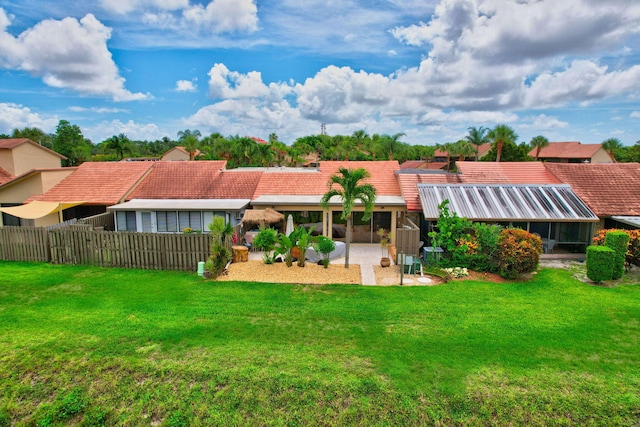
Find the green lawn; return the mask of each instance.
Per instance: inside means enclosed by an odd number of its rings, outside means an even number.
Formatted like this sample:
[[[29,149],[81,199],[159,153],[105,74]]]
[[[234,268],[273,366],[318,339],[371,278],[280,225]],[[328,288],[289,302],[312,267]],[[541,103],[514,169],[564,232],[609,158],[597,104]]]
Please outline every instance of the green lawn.
[[[207,282],[190,273],[59,266],[45,264],[0,262],[0,426],[11,425],[315,425],[422,425],[632,425],[640,423],[640,286],[626,285],[615,288],[594,287],[574,280],[567,271],[544,269],[530,282],[511,284],[456,282],[434,287],[295,286],[229,282]]]

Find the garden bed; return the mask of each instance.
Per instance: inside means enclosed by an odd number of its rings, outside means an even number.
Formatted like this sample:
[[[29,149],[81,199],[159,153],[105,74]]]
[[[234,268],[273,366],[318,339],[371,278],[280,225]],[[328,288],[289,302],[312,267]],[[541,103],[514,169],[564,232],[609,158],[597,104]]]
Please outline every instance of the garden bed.
[[[266,264],[262,261],[251,260],[247,262],[237,263],[232,263],[229,267],[229,274],[219,277],[215,280],[222,281],[244,281],[251,282],[315,284],[361,284],[361,274],[359,265],[350,265],[349,269],[345,269],[343,264],[330,264],[326,269],[322,266],[313,263],[307,262],[305,267],[298,267],[295,262],[290,268],[284,263],[279,262],[271,264]]]

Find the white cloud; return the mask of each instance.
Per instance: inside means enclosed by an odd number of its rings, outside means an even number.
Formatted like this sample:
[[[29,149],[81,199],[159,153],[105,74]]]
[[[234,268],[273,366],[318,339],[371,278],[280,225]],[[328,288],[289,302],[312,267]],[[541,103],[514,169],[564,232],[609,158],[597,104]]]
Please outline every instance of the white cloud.
[[[71,106],[67,109],[74,112],[88,112],[100,114],[128,113],[129,111],[125,109],[114,108],[100,107],[91,107],[89,108],[77,106]]]
[[[88,14],[79,21],[74,18],[66,18],[62,20],[45,20],[26,30],[16,38],[4,31],[0,35],[0,66],[10,69],[22,70],[40,78],[49,86],[65,89],[70,89],[85,95],[102,96],[109,97],[116,101],[129,101],[150,98],[149,94],[133,93],[124,88],[125,79],[121,77],[106,44],[111,36],[111,30],[100,22],[92,14]],[[2,12],[1,16],[7,16]]]
[[[538,131],[551,130],[565,128],[569,126],[568,122],[560,120],[556,117],[548,116],[544,114],[539,115],[534,117],[527,117],[522,120],[525,122],[517,127],[527,130],[531,129]]]
[[[167,134],[162,132],[156,124],[152,123],[142,124],[130,120],[125,123],[119,120],[114,120],[110,121],[104,121],[99,123],[94,126],[83,127],[83,134],[95,144],[99,143],[114,135],[125,134],[130,140],[153,140],[160,139]]]
[[[144,8],[150,8],[162,10],[167,10],[171,11],[185,8],[189,6],[189,0],[108,0],[100,0],[101,5],[106,10],[120,14],[126,14]]]
[[[180,80],[176,82],[176,86],[175,90],[178,92],[195,92],[197,91],[197,87],[193,81],[185,80]]]
[[[210,78],[209,83],[209,95],[213,98],[227,99],[240,98],[262,98],[269,97],[277,99],[281,99],[291,91],[291,87],[284,83],[272,83],[267,86],[262,80],[261,72],[253,71],[246,74],[242,74],[235,71],[230,71],[224,64],[216,63],[210,70],[208,74]]]
[[[36,127],[46,132],[53,132],[58,121],[57,117],[43,118],[38,114],[33,112],[27,107],[12,103],[0,103],[0,132],[5,133],[11,133],[13,129],[28,127]]]
[[[257,6],[254,0],[213,0],[205,7],[199,4],[191,6],[183,11],[185,23],[189,25],[195,24],[198,28],[207,29],[212,33],[235,32],[252,32],[256,31],[258,27]]]
[[[640,120],[640,111],[635,111],[630,114],[631,119],[632,118],[639,118]]]

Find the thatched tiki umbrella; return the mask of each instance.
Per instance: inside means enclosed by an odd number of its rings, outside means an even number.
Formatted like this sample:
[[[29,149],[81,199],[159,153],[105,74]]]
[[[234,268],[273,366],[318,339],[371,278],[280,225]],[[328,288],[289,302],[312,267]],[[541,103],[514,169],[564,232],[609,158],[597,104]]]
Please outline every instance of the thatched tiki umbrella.
[[[284,215],[276,210],[269,208],[264,209],[257,209],[245,210],[242,221],[243,225],[245,223],[259,224],[260,228],[262,228],[267,224],[275,224],[284,221]]]

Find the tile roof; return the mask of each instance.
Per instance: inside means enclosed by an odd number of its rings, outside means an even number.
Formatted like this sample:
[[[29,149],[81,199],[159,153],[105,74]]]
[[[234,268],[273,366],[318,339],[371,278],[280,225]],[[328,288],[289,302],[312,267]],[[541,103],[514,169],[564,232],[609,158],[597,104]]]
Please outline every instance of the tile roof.
[[[590,164],[574,164],[544,163],[545,167],[558,178],[560,182],[570,184],[577,195],[584,200],[591,209],[600,217],[616,215],[640,216],[640,163]]]
[[[543,163],[539,162],[456,162],[461,181],[462,183],[493,184],[552,184],[559,183],[558,179],[546,169]]]
[[[12,149],[16,147],[25,143],[31,144],[40,148],[41,149],[61,158],[62,159],[66,159],[66,157],[62,155],[31,140],[27,138],[12,138],[8,139],[0,139],[0,149]]]
[[[398,161],[321,161],[318,169],[314,168],[299,169],[295,171],[287,170],[267,170],[263,173],[255,193],[254,198],[265,195],[324,195],[328,190],[329,178],[337,172],[340,167],[345,167],[349,169],[364,168],[372,175],[365,181],[375,186],[378,196],[401,196],[400,188],[394,172],[400,169]]]
[[[112,205],[123,201],[125,197],[137,184],[140,180],[153,166],[154,162],[85,162],[78,167],[76,171],[45,193],[31,198],[36,200],[62,202],[77,201],[83,201],[88,204],[101,205]]]
[[[422,211],[422,207],[418,189],[418,184],[435,184],[458,183],[460,182],[457,174],[447,173],[401,173],[397,175],[402,194],[409,211]]]
[[[155,163],[153,170],[143,181],[126,199],[137,199],[251,199],[258,184],[263,171],[243,171],[225,170],[226,161],[201,161],[183,162],[161,161]]]
[[[485,143],[478,146],[478,156],[480,159],[486,155],[490,150],[493,144],[489,143]],[[434,153],[434,157],[447,157],[447,153],[448,152],[437,149]],[[449,156],[453,159],[459,157],[457,156]],[[472,157],[475,158],[475,154],[471,155],[473,156],[469,156],[470,159]]]
[[[0,169],[0,185],[4,184],[12,180],[14,177],[12,174],[5,170],[1,168]]]
[[[602,147],[602,144],[582,144],[576,140],[572,142],[550,142],[548,146],[541,149],[539,156],[539,158],[579,159],[588,158],[593,157],[598,150]],[[535,148],[530,151],[528,155],[535,158],[536,150]]]

